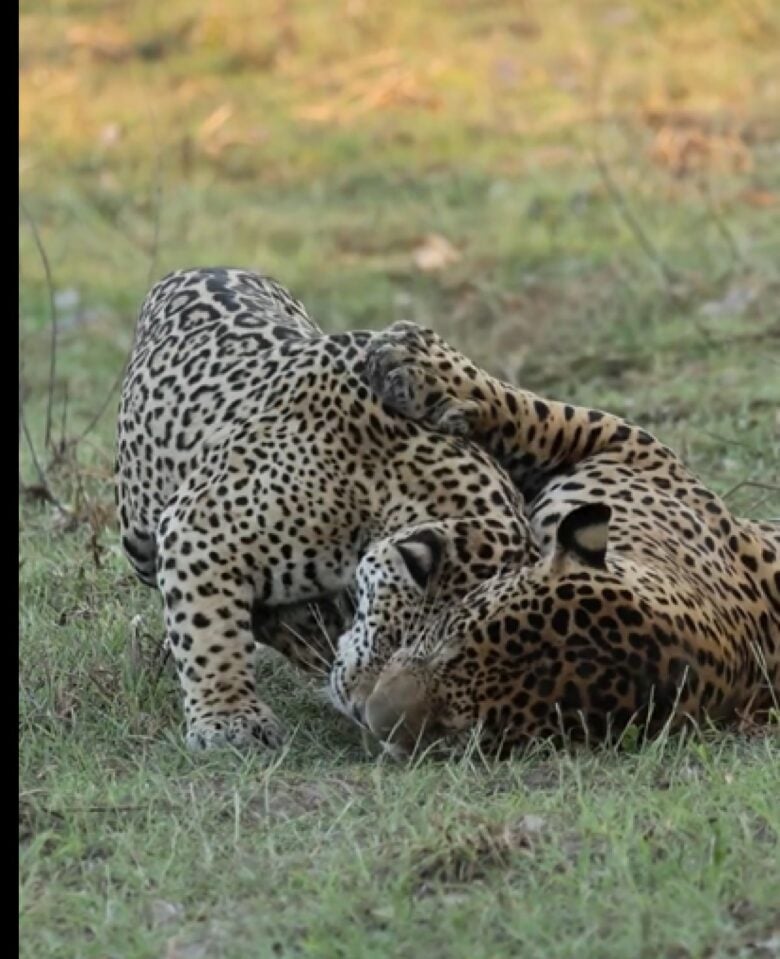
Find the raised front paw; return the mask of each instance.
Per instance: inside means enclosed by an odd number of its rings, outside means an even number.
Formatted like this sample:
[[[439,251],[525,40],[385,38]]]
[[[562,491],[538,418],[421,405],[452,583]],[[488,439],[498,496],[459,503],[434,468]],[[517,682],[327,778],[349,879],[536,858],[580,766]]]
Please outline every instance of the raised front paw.
[[[425,371],[432,375],[428,343],[433,334],[410,322],[402,321],[393,324],[387,329],[373,336],[366,349],[366,377],[373,390],[387,403],[400,412],[407,413],[407,408],[414,410],[422,408],[420,390],[426,387],[421,381],[411,389],[402,373],[407,370],[417,369],[421,375]],[[434,376],[428,388],[435,386]]]
[[[373,337],[367,348],[366,378],[372,389],[387,406],[410,419],[422,422],[429,427],[451,435],[468,436],[474,432],[480,410],[475,402],[460,398],[454,394],[446,377],[437,365],[437,352],[441,352],[440,342],[435,333],[407,322],[399,322]]]
[[[230,713],[217,713],[199,718],[190,723],[186,736],[186,744],[192,751],[204,751],[232,746],[241,749],[274,749],[279,747],[284,739],[282,727],[270,709],[259,705],[256,709]]]

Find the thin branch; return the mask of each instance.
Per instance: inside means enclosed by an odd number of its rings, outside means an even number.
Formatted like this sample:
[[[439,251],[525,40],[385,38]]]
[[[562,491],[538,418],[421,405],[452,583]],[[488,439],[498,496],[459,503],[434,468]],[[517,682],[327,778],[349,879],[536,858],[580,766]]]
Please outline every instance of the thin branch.
[[[724,500],[735,494],[739,490],[746,487],[753,488],[775,492],[780,492],[780,485],[770,484],[749,480],[742,480],[720,496]]]
[[[68,403],[69,397],[68,384],[67,379],[64,384],[64,389],[62,405],[62,412],[60,430],[60,436],[58,454],[62,454],[66,447],[67,416],[68,410]]]
[[[746,513],[750,516],[752,516],[767,503],[771,501],[773,497],[773,493],[766,493],[750,504],[746,508]]]
[[[713,194],[710,176],[704,175],[700,181],[701,188],[705,198],[710,216],[718,231],[728,248],[732,258],[732,263],[745,267],[745,261],[735,237],[725,220]]]
[[[58,337],[58,318],[52,273],[48,257],[36,224],[22,199],[20,197],[20,205],[22,212],[30,227],[43,265],[49,297],[51,330],[49,376],[44,440],[44,444],[48,448],[50,443],[53,409],[53,399]]]
[[[100,695],[109,703],[113,703],[116,697],[97,677],[93,670],[93,672],[87,672],[87,678],[94,686]]]
[[[702,434],[712,438],[723,444],[737,446],[748,450],[757,455],[757,451],[754,444],[747,443],[728,437],[723,436],[717,433],[707,430],[701,430]]]
[[[63,505],[54,495],[50,488],[34,447],[33,442],[24,417],[23,408],[20,407],[20,419],[21,429],[27,443],[39,481],[40,489],[42,496],[56,507],[65,515],[69,515],[69,511]]]
[[[18,448],[21,455],[21,451],[23,430],[23,415],[24,393],[23,368],[20,356],[19,379],[19,417],[18,440]],[[21,470],[20,473],[20,489],[23,484],[21,478]]]
[[[615,180],[604,157],[599,136],[601,116],[600,104],[603,97],[604,82],[606,74],[608,54],[599,59],[593,75],[590,94],[593,129],[591,144],[593,160],[610,197],[617,211],[650,261],[654,266],[667,287],[671,289],[678,280],[678,276],[669,266],[644,229],[638,218],[628,203],[622,191]]]
[[[114,813],[119,814],[127,812],[136,811],[147,807],[137,804],[123,804],[119,805],[97,804],[98,805],[80,806],[70,806],[64,807],[60,810],[45,807],[44,810],[47,815],[62,819],[75,813]]]
[[[163,640],[160,644],[161,649],[158,649],[158,667],[152,682],[153,689],[158,685],[165,669],[169,662],[173,662],[170,646]]]
[[[157,147],[155,154],[154,173],[150,190],[150,202],[152,206],[153,218],[153,228],[151,248],[149,252],[150,259],[147,277],[147,289],[151,286],[156,277],[161,228],[163,191],[162,184],[163,157],[162,142],[160,137],[156,115],[148,98],[146,103],[154,141]]]
[[[667,287],[672,288],[678,279],[677,275],[668,265],[644,229],[640,221],[634,213],[612,175],[602,154],[598,140],[594,140],[593,149],[594,161],[604,184],[617,210],[648,258],[653,264]]]
[[[126,366],[126,360],[122,366],[107,395],[102,403],[85,428],[73,442],[74,446],[81,442],[94,428],[102,417],[108,407],[108,405],[122,381]]]

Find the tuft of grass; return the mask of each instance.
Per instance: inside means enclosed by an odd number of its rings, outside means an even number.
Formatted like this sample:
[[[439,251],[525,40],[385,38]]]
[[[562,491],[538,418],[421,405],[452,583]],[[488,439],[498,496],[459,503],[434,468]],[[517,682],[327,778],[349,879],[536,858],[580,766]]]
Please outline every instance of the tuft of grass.
[[[21,188],[50,262],[52,290],[28,223],[20,222],[21,399],[42,475],[22,446],[20,514],[20,955],[73,958],[432,957],[776,957],[780,940],[780,746],[776,725],[669,738],[616,751],[553,753],[544,746],[501,765],[479,758],[394,766],[323,705],[321,691],[271,655],[261,663],[260,687],[291,732],[278,755],[193,757],[183,749],[176,683],[158,656],[163,627],[157,597],[134,580],[117,542],[111,484],[116,379],[130,347],[136,310],[150,281],[181,265],[232,263],[266,270],[296,291],[326,330],[382,326],[401,317],[427,323],[495,372],[545,394],[615,410],[648,427],[676,449],[739,514],[780,518],[780,346],[777,208],[780,180],[774,60],[780,21],[772,3],[587,0],[575,5],[446,2],[343,3],[339,30],[327,29],[334,7],[314,1],[207,5],[30,0],[21,16]],[[56,375],[50,391],[49,301],[53,292],[58,319]],[[421,269],[420,249],[449,250],[439,268]],[[42,443],[51,399],[52,443]]]

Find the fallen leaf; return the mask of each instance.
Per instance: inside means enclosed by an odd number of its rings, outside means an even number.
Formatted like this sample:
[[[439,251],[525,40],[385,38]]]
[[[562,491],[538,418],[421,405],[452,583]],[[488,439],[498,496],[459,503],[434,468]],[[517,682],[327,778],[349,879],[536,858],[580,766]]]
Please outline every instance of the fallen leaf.
[[[110,147],[115,145],[120,141],[122,134],[122,128],[119,123],[113,122],[105,125],[99,130],[99,140],[101,144],[106,147]]]
[[[667,168],[673,175],[680,176],[702,170],[713,170],[735,172],[746,172],[753,168],[752,154],[742,138],[733,134],[717,134],[701,129],[684,126],[664,125],[656,133],[650,151],[650,159],[660,166]]]
[[[422,72],[405,64],[399,50],[387,49],[367,57],[339,63],[319,76],[318,89],[331,91],[326,97],[300,107],[295,113],[299,118],[308,122],[341,125],[352,123],[367,114],[386,109],[406,108],[434,110],[441,106],[441,99],[435,89],[435,79],[443,68],[443,61],[436,58],[430,60]]]
[[[540,834],[544,829],[546,825],[546,820],[541,816],[534,814],[526,814],[516,823],[516,828],[529,835],[533,835]]]
[[[749,305],[756,297],[756,290],[744,287],[731,287],[721,299],[705,302],[698,310],[701,315],[713,317],[728,315],[741,315]]]
[[[461,259],[461,254],[446,238],[438,234],[429,234],[417,248],[412,253],[413,262],[417,268],[424,272],[433,272],[441,270]]]
[[[66,33],[66,41],[72,47],[84,49],[92,55],[102,59],[115,60],[123,59],[132,53],[132,39],[127,30],[117,24],[104,22],[92,24],[77,24],[68,29]]]
[[[233,106],[229,103],[223,103],[206,118],[201,124],[198,129],[198,135],[200,139],[206,140],[212,136],[223,127],[233,114]]]
[[[755,208],[771,208],[780,205],[780,194],[774,193],[766,190],[754,189],[749,189],[742,191],[739,196],[742,201]]]
[[[150,904],[150,911],[152,924],[156,926],[161,926],[169,924],[181,918],[184,912],[182,904],[174,903],[159,899],[154,899]]]

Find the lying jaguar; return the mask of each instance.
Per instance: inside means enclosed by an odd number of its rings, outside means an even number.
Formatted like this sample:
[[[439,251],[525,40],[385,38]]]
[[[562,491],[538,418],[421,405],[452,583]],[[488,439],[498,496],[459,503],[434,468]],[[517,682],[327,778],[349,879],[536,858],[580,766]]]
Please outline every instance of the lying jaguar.
[[[254,658],[257,640],[273,645],[302,666],[330,665],[334,654],[301,604],[339,596],[351,584],[360,557],[375,540],[385,540],[382,556],[395,576],[391,590],[372,592],[371,609],[361,620],[381,628],[381,639],[372,647],[372,662],[353,661],[368,692],[385,658],[403,644],[421,610],[417,585],[426,574],[430,521],[448,545],[436,549],[440,567],[449,571],[427,608],[437,609],[501,569],[535,554],[520,498],[503,469],[475,443],[431,429],[386,407],[361,379],[371,333],[321,334],[298,301],[273,280],[240,270],[196,269],[171,273],[152,288],[142,306],[133,350],[123,383],[117,434],[116,495],[123,548],[140,579],[163,593],[167,639],[183,689],[188,744],[194,748],[278,744],[281,732],[271,709],[256,696]]]
[[[739,710],[780,701],[780,525],[735,518],[717,495],[703,486],[671,451],[649,433],[608,413],[547,400],[493,379],[429,331],[403,322],[368,342],[367,382],[386,403],[413,422],[470,435],[504,467],[525,497],[533,536],[541,551],[474,588],[464,599],[439,611],[389,659],[369,615],[372,594],[397,577],[390,550],[378,542],[362,561],[357,572],[357,616],[353,628],[342,636],[330,679],[331,698],[339,709],[358,717],[395,752],[407,752],[416,744],[481,728],[484,745],[501,749],[542,737],[596,740],[618,734],[634,723],[652,734],[667,724],[733,717]],[[417,575],[421,598],[447,581],[439,559],[446,547],[446,530],[428,529],[425,560]],[[371,651],[379,641],[379,680]]]

